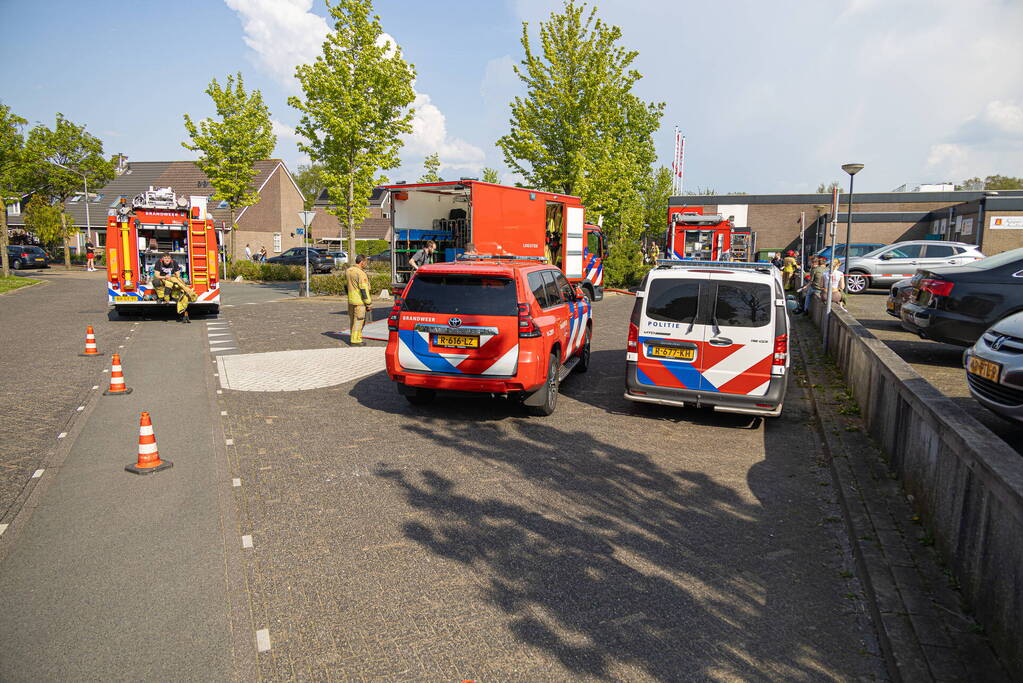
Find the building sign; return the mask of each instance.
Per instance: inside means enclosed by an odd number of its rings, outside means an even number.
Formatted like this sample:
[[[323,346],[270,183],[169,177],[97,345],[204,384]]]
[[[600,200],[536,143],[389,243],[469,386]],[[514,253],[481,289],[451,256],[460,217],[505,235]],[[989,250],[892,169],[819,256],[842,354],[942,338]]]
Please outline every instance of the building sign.
[[[968,218],[963,218],[961,222],[960,229],[960,235],[971,235],[973,231],[973,226],[974,220],[973,216]]]
[[[990,216],[990,229],[1023,229],[1023,216]]]

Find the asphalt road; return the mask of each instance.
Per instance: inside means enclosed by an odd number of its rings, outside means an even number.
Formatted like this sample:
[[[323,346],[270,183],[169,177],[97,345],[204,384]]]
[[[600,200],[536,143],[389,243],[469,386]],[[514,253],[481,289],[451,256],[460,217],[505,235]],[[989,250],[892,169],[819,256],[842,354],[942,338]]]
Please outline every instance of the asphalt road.
[[[634,406],[622,398],[625,330],[632,298],[615,296],[595,306],[596,329],[592,370],[566,379],[558,411],[549,418],[526,418],[520,406],[490,399],[443,400],[420,410],[407,404],[382,372],[339,386],[299,392],[225,392],[219,397],[232,465],[242,479],[240,525],[254,540],[246,561],[254,628],[266,628],[273,647],[258,659],[260,675],[266,679],[439,680],[695,680],[709,677],[843,680],[884,675],[852,581],[839,527],[824,522],[838,514],[818,462],[806,404],[797,386],[782,418],[767,423],[712,413]],[[225,309],[241,352],[338,347],[336,331],[346,325],[337,305],[313,299]]]
[[[961,410],[975,418],[1004,440],[1019,453],[1023,454],[1023,425],[1011,423],[993,414],[978,403],[970,396],[962,363],[963,347],[923,339],[903,329],[900,320],[886,313],[887,290],[879,289],[848,297],[848,311],[876,336],[908,363],[922,376],[957,405]]]

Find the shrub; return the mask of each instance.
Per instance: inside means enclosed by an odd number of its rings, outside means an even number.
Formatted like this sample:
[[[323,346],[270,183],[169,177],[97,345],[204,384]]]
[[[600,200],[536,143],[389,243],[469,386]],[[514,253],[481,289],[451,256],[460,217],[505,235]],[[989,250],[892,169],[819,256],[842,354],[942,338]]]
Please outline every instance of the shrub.
[[[240,275],[245,279],[257,281],[295,281],[305,279],[304,267],[276,264],[257,263],[245,260],[238,260],[228,265],[228,277],[232,279]]]
[[[356,254],[364,254],[368,256],[372,256],[380,253],[390,248],[390,243],[385,240],[356,240]]]
[[[641,251],[638,243],[630,241],[620,241],[609,245],[609,252],[604,261],[605,286],[614,288],[635,286],[640,283],[642,279],[651,267],[643,264]]]
[[[310,288],[312,293],[339,296],[347,296],[347,281],[345,272],[346,268],[341,271],[330,275],[319,275],[311,277]],[[371,294],[376,295],[383,289],[389,289],[391,284],[389,274],[373,273],[366,273],[369,277]]]

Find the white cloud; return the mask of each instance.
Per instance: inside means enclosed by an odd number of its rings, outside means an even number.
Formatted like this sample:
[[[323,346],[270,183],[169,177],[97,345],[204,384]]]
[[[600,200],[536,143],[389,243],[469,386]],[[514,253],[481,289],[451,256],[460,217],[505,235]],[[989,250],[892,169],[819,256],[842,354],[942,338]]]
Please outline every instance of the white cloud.
[[[237,12],[242,22],[245,43],[255,54],[258,64],[277,80],[288,92],[298,93],[299,85],[293,74],[298,65],[313,62],[320,53],[323,42],[330,29],[324,18],[311,12],[313,0],[224,0],[228,7]],[[427,94],[417,92],[414,107],[413,133],[407,136],[403,156],[412,158],[413,165],[419,163],[417,158],[435,152],[440,155],[442,167],[478,171],[485,157],[482,149],[448,133],[445,116]],[[275,132],[293,145],[297,138],[293,128],[275,120]],[[385,32],[378,41],[397,45],[397,41]]]
[[[1015,103],[998,100],[992,100],[980,112],[969,116],[949,135],[946,141],[932,145],[927,160],[927,168],[955,179],[998,173],[1016,175],[1023,173],[1023,107]]]

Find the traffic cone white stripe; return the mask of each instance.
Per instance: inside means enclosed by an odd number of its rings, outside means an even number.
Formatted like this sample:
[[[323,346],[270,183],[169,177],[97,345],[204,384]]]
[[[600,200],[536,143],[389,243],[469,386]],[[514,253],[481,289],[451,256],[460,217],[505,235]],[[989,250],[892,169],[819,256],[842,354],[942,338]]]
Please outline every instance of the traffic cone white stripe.
[[[155,436],[153,428],[150,424],[147,426],[140,426],[140,436]]]
[[[138,453],[143,455],[156,454],[158,451],[156,442],[148,444],[139,444]]]

